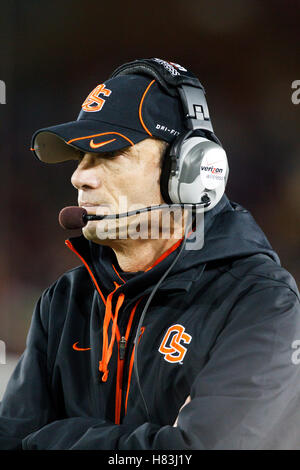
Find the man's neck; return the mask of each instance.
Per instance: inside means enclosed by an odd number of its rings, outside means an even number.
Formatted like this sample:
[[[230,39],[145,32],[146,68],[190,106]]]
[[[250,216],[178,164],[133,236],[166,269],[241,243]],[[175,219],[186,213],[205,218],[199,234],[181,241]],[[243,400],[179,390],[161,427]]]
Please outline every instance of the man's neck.
[[[144,271],[152,266],[159,257],[176,243],[179,239],[172,238],[170,239],[148,240],[131,240],[121,241],[124,243],[116,243],[111,245],[112,248],[117,258],[118,263],[122,271],[129,272]]]

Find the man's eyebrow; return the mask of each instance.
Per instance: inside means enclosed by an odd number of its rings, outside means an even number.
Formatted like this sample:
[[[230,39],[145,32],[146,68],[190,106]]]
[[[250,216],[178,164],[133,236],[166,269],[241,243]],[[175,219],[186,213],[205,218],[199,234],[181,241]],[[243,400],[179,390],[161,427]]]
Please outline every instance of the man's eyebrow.
[[[93,152],[93,154],[97,157],[112,157],[117,155],[120,151],[118,150],[119,151],[103,152]],[[78,151],[78,158],[81,159],[85,156],[87,152],[85,151]]]
[[[126,148],[119,149],[114,151],[97,153],[98,156],[101,156],[106,157],[104,156],[111,157],[116,156],[122,153],[128,154],[129,152],[130,147],[124,147]]]
[[[122,153],[129,154],[129,151],[131,147],[124,147],[126,148],[115,150],[116,151],[104,152],[93,152],[94,155],[98,157],[112,157],[117,156]],[[87,152],[78,149],[78,159],[80,159],[84,158],[84,157]]]

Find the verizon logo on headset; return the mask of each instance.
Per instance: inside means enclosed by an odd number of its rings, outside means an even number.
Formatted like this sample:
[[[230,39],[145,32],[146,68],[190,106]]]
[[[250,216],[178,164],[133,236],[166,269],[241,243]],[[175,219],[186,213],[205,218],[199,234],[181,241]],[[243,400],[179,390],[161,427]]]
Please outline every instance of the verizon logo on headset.
[[[221,173],[223,172],[223,168],[221,168],[210,166],[201,166],[201,170],[206,171],[208,171],[212,173]]]

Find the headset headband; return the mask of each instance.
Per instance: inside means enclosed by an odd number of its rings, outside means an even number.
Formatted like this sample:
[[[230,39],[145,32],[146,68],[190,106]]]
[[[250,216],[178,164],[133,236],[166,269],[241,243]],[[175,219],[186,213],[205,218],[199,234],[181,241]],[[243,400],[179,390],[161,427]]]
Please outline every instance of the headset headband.
[[[213,140],[218,140],[214,134],[205,97],[205,92],[204,88],[196,76],[191,72],[179,65],[159,59],[155,58],[151,59],[140,59],[124,64],[116,69],[110,77],[113,78],[118,75],[135,74],[147,75],[157,80],[165,92],[173,96],[179,95],[183,107],[184,121],[187,129],[192,130],[200,129],[205,130],[212,134]]]

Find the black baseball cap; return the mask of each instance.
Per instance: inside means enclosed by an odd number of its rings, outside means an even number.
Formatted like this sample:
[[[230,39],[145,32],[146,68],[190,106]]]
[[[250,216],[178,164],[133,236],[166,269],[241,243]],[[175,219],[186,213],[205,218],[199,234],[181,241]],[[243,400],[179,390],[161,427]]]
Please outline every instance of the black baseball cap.
[[[40,160],[47,163],[55,163],[79,158],[79,151],[100,153],[111,152],[134,145],[147,138],[152,137],[158,138],[170,143],[184,130],[182,106],[179,97],[167,94],[156,80],[145,75],[130,74],[117,76],[97,85],[91,92],[83,103],[77,120],[41,129],[35,132],[32,138],[31,149]]]

